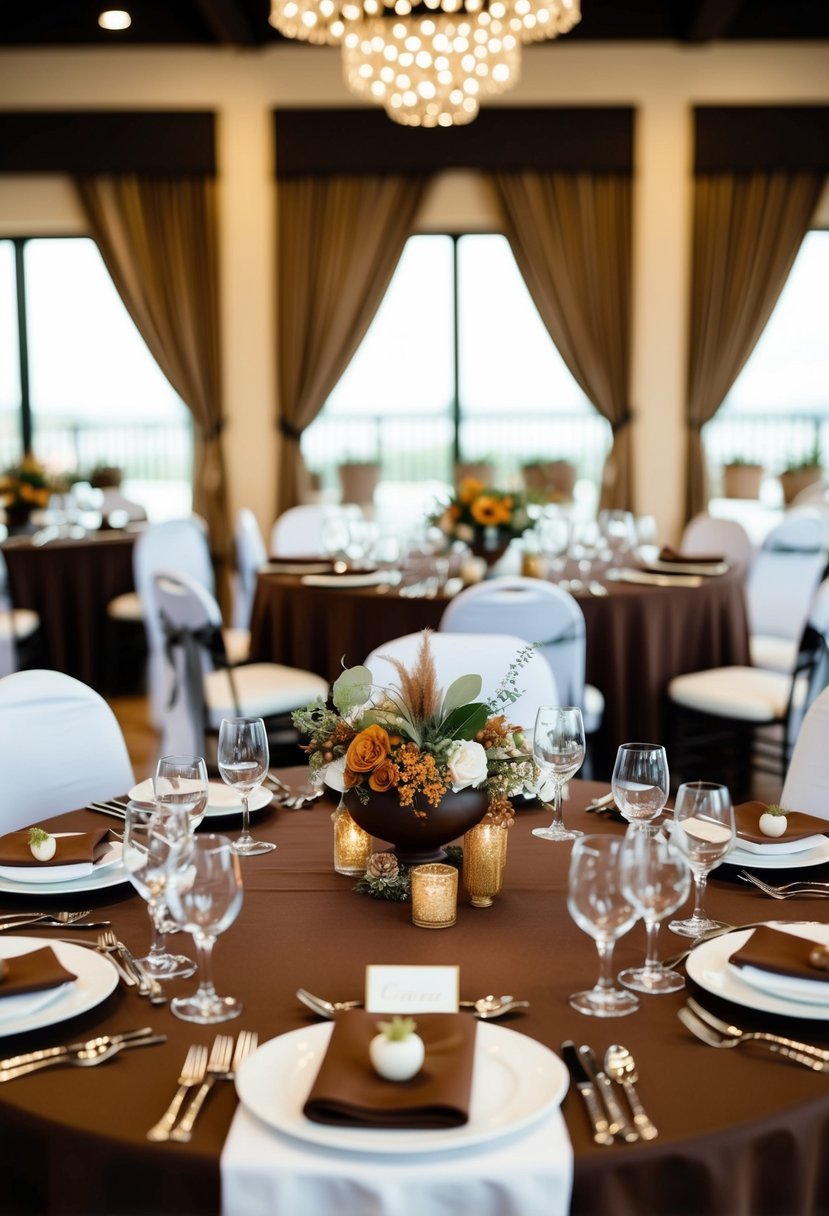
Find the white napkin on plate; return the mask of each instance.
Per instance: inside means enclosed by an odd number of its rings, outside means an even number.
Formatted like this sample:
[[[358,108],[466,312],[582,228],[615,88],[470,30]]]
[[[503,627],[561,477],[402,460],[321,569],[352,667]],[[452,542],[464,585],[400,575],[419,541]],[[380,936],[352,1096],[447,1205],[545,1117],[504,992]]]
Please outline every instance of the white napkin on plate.
[[[573,1151],[560,1109],[556,1107],[537,1122],[515,1134],[456,1151],[405,1156],[338,1152],[290,1138],[271,1129],[239,1104],[221,1156],[222,1216],[270,1216],[274,1213],[335,1212],[340,1216],[412,1216],[455,1216],[459,1211],[491,1216],[568,1216],[573,1176]]]

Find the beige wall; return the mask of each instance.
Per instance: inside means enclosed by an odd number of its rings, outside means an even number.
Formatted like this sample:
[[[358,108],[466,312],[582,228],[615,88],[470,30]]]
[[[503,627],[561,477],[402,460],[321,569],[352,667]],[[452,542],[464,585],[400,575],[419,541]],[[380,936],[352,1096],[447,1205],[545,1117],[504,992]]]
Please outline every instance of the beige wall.
[[[691,108],[694,104],[829,103],[829,55],[826,44],[748,44],[683,49],[653,45],[569,44],[562,42],[526,48],[522,83],[502,101],[514,105],[621,104],[636,106],[634,253],[634,324],[631,398],[636,414],[637,509],[657,516],[663,537],[674,537],[681,523],[684,397],[690,218]],[[232,506],[250,504],[266,527],[273,517],[277,441],[272,422],[275,396],[273,264],[271,110],[281,104],[353,105],[341,81],[338,51],[301,46],[254,51],[0,52],[0,108],[208,108],[217,111],[221,209],[222,326],[226,408],[229,420],[226,436]],[[57,179],[0,178],[0,233],[83,231],[83,224],[69,186]],[[468,175],[453,175],[429,194],[421,227],[492,227],[491,200]],[[821,216],[829,226],[829,194]]]

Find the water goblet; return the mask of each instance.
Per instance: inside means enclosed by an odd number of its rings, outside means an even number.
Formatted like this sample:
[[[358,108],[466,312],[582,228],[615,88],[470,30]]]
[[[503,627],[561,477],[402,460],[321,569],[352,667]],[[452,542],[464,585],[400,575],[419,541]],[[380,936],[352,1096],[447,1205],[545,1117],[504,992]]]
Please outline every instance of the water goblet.
[[[536,763],[553,785],[552,806],[540,795],[544,805],[550,807],[553,817],[549,827],[532,829],[533,834],[545,840],[556,841],[573,840],[584,835],[581,831],[565,828],[562,815],[562,786],[581,768],[585,753],[585,738],[581,710],[576,707],[541,706],[536,717],[533,739],[533,756]]]
[[[668,798],[670,788],[668,766],[665,749],[661,745],[634,742],[621,745],[618,750],[612,775],[611,786],[616,805],[623,816],[631,825],[643,825],[655,819],[662,811]]]
[[[647,936],[646,958],[642,967],[624,969],[617,977],[626,987],[649,994],[663,994],[678,991],[685,986],[684,978],[677,972],[664,966],[656,956],[657,937],[661,921],[680,907],[687,897],[690,889],[690,870],[686,859],[657,824],[646,824],[629,827],[621,850],[622,888],[627,898],[637,909],[645,925]]]
[[[671,834],[671,838],[686,858],[693,874],[695,887],[695,905],[692,917],[669,922],[670,930],[682,936],[696,937],[725,925],[709,917],[704,908],[705,891],[709,872],[720,864],[732,846],[736,835],[733,808],[728,788],[716,783],[697,781],[681,785],[677,793]]]
[[[606,1017],[624,1016],[633,1012],[639,1007],[638,999],[630,992],[613,984],[612,959],[615,941],[632,927],[638,918],[638,910],[628,897],[623,887],[621,857],[623,841],[616,836],[584,836],[574,844],[570,862],[568,889],[568,909],[578,927],[595,939],[600,962],[600,975],[594,988],[569,996],[569,1004],[578,1011],[591,1016]]]
[[[224,782],[238,790],[241,796],[243,812],[241,833],[232,846],[235,853],[245,856],[259,855],[271,851],[277,847],[274,843],[256,840],[251,835],[249,829],[249,798],[253,790],[262,783],[268,771],[269,759],[269,749],[266,729],[262,718],[241,717],[222,720],[220,726],[217,757],[218,768]]]
[[[203,820],[208,800],[208,778],[205,760],[201,757],[193,755],[167,755],[160,758],[157,764],[153,785],[156,805],[163,807],[177,807],[186,812],[192,829],[196,828]]]
[[[197,949],[199,981],[197,991],[190,996],[174,998],[169,1005],[173,1014],[183,1020],[203,1024],[217,1023],[237,1017],[243,1010],[243,1003],[233,996],[220,996],[216,991],[212,977],[212,953],[216,938],[236,920],[242,905],[243,891],[238,858],[229,839],[223,835],[207,834],[194,839],[192,851],[183,857],[171,876],[168,889],[169,911],[181,927],[192,934]]]
[[[152,928],[151,946],[147,955],[137,960],[145,972],[153,979],[161,980],[191,976],[197,970],[194,961],[185,955],[171,953],[166,950],[167,910],[165,898],[169,875],[178,858],[187,852],[192,842],[192,832],[186,812],[174,806],[151,806],[130,801],[126,806],[123,845],[123,863],[132,884],[148,904]]]

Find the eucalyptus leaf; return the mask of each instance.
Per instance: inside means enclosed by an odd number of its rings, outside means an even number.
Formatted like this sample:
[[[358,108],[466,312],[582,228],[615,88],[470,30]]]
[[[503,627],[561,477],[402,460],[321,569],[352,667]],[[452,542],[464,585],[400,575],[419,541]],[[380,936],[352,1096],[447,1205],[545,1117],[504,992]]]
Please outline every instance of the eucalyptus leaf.
[[[489,708],[486,704],[478,702],[461,706],[452,711],[441,724],[441,733],[453,739],[473,740],[479,730],[483,728],[489,716]]]
[[[372,675],[368,668],[363,665],[359,665],[343,671],[334,684],[332,691],[332,698],[335,706],[340,713],[345,713],[353,708],[366,703],[369,699],[373,682]]]
[[[468,674],[458,678],[451,683],[445,693],[441,712],[444,717],[455,709],[476,701],[482,689],[482,680],[479,674]]]

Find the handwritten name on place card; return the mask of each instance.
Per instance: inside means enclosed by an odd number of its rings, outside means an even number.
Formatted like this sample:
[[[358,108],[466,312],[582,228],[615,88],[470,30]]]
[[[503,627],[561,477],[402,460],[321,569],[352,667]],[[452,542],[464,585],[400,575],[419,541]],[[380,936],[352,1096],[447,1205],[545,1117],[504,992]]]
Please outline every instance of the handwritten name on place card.
[[[406,1013],[457,1012],[459,1007],[459,968],[455,966],[412,966],[370,965],[366,969],[366,986],[365,1007],[369,1012],[384,1013]]]

